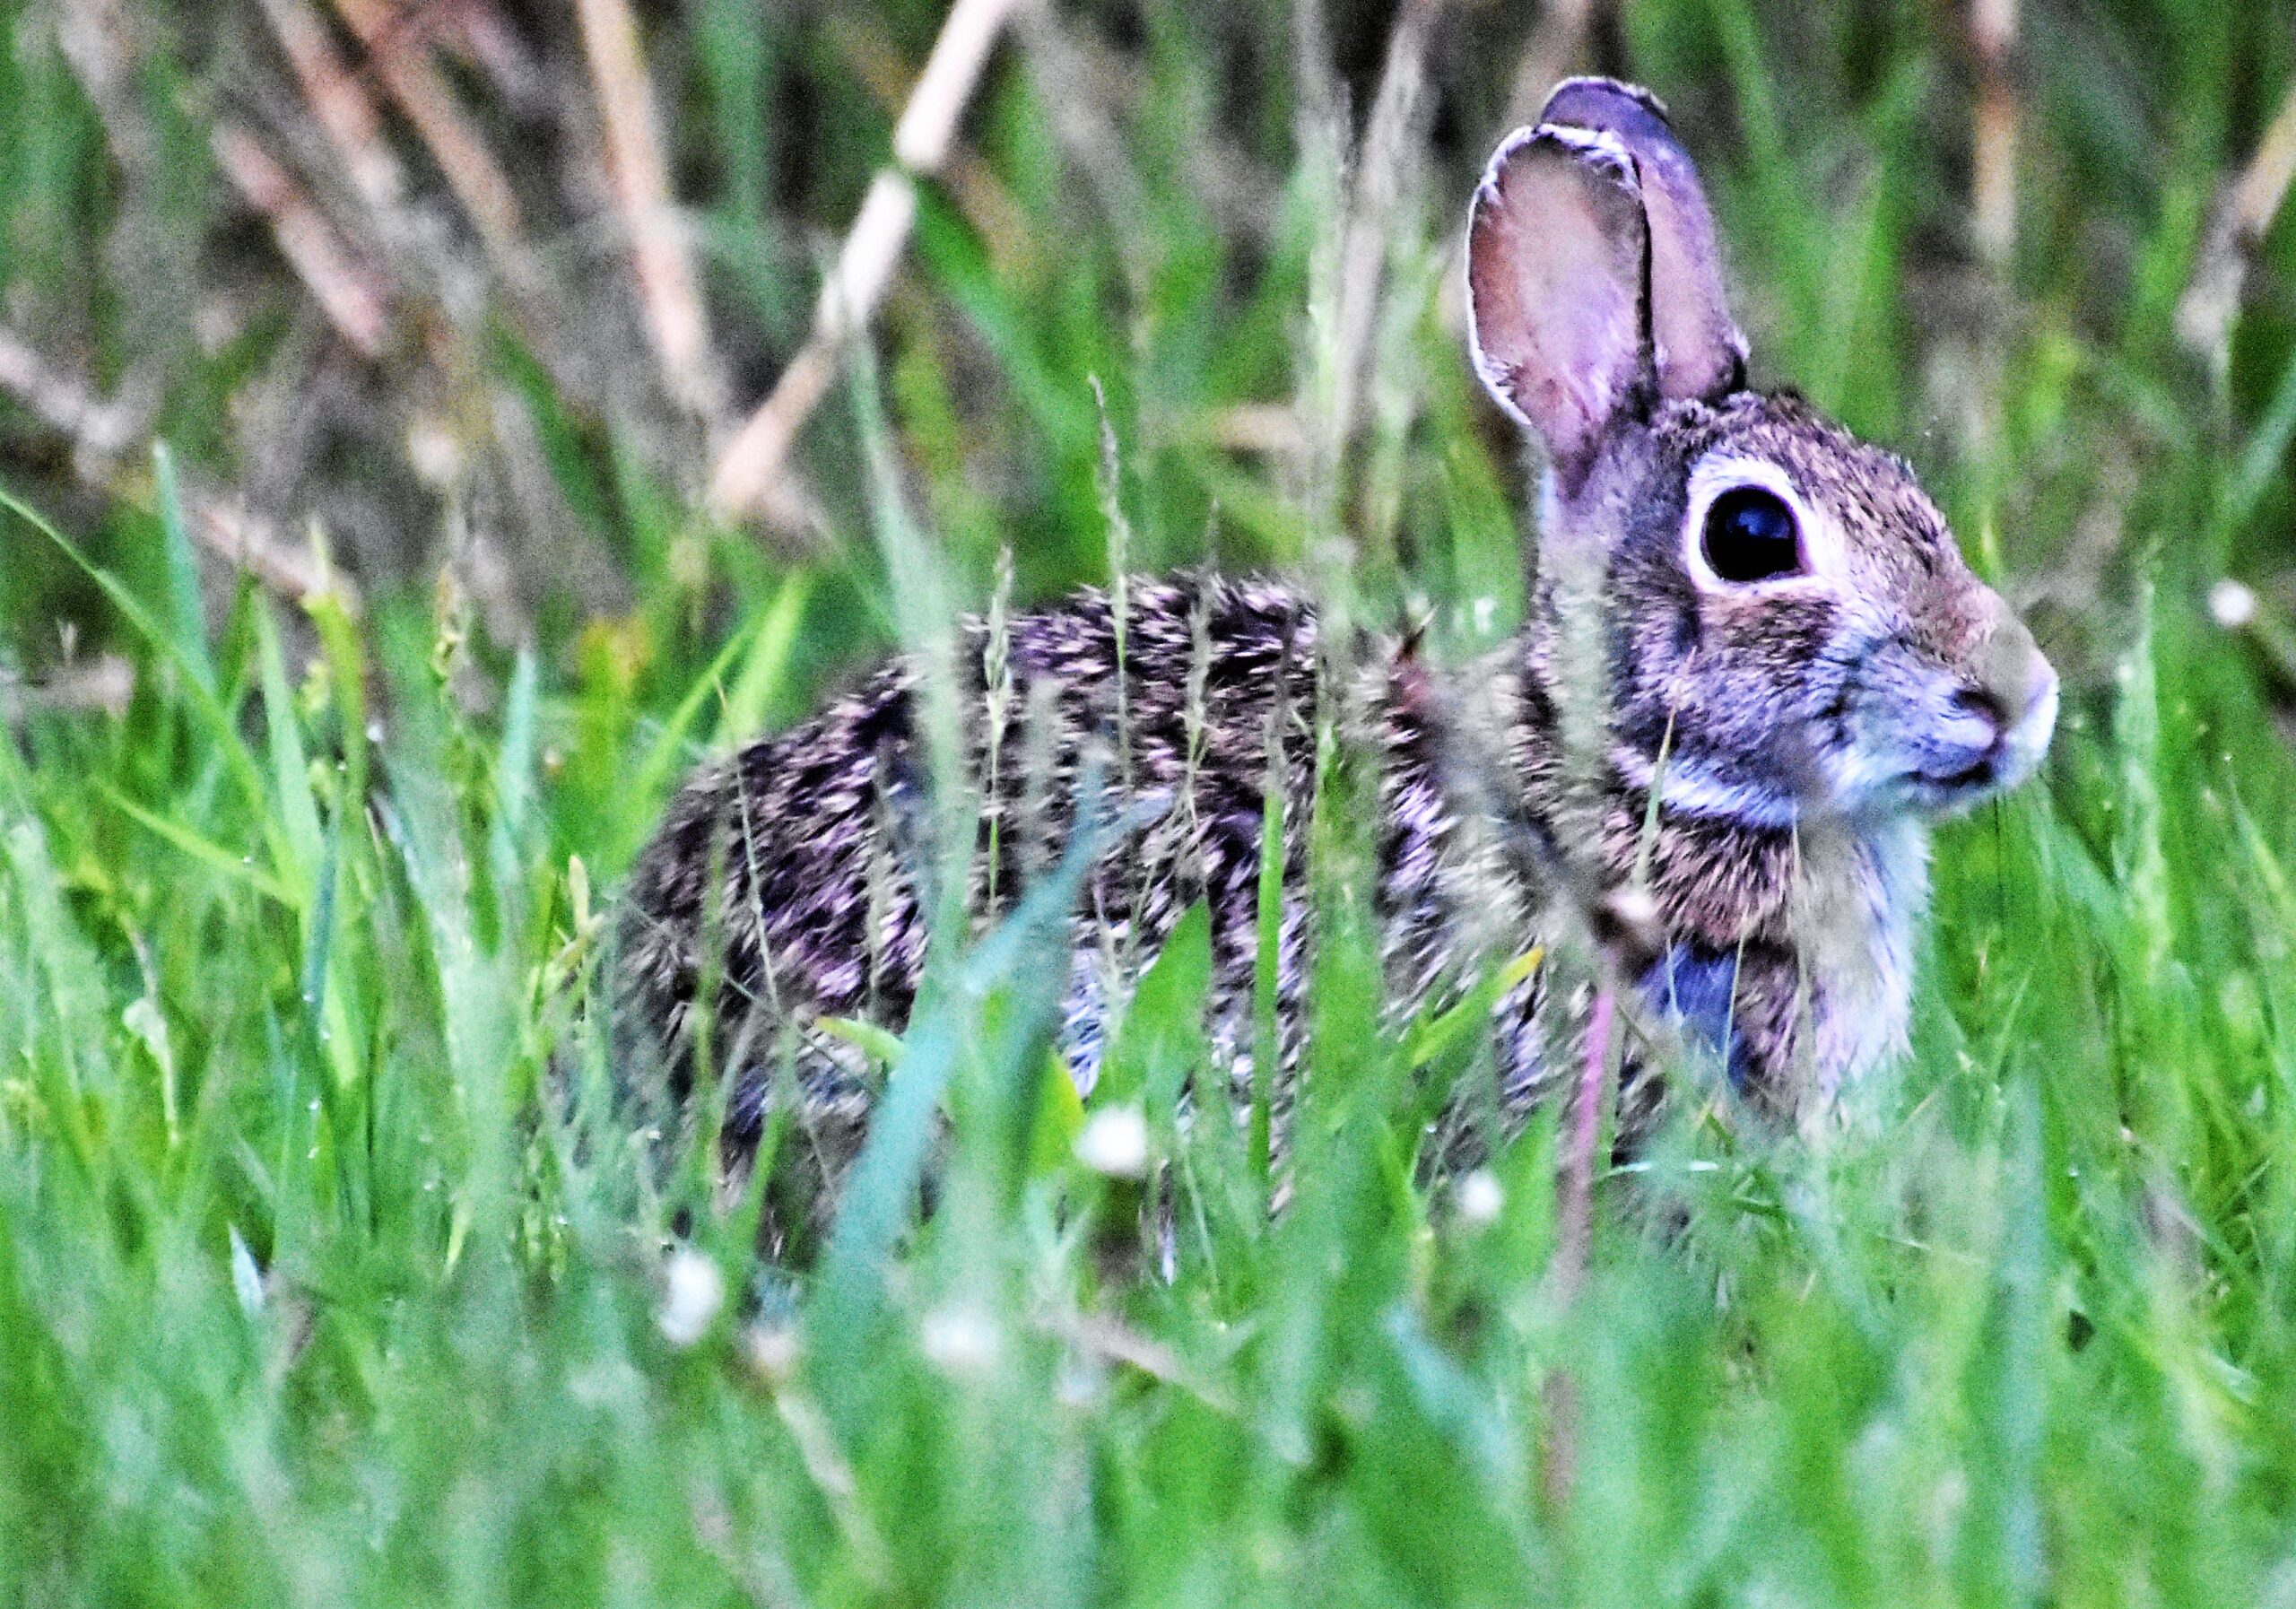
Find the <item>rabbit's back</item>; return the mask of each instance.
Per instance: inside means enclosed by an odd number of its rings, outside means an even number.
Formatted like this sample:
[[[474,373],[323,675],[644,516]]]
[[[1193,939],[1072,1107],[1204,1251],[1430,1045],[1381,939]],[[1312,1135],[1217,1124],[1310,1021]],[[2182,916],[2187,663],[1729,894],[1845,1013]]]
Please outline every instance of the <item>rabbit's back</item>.
[[[1287,1027],[1301,968],[1304,922],[1296,891],[1318,699],[1315,613],[1287,588],[1199,575],[1128,586],[1120,598],[1090,590],[1000,629],[968,621],[957,635],[954,670],[965,784],[978,809],[967,905],[977,925],[996,919],[1060,858],[1087,787],[1115,834],[1093,861],[1074,910],[1063,1049],[1085,1086],[1097,1072],[1103,1013],[1194,903],[1203,900],[1212,921],[1213,1040],[1237,1051],[1257,954],[1258,875],[1270,777],[1283,793],[1287,889],[1278,953]],[[859,1129],[871,1099],[862,1057],[808,1027],[822,1016],[859,1018],[898,1030],[908,1019],[926,959],[932,778],[923,684],[913,663],[896,660],[804,724],[751,745],[689,781],[631,874],[625,898],[620,969],[635,1056],[657,1062],[674,1103],[684,1103],[699,1036],[708,1034],[712,1065],[732,1074],[725,1148],[744,1155],[760,1133],[781,1029],[798,1030],[808,1117]]]

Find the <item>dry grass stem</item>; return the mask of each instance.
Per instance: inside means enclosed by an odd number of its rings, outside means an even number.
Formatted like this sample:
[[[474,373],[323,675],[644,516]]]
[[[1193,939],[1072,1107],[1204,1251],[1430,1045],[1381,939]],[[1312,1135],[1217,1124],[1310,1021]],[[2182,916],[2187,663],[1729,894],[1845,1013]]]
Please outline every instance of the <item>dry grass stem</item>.
[[[2296,83],[2292,83],[2255,152],[2224,194],[2204,241],[2196,272],[2177,312],[2177,328],[2187,347],[2222,368],[2231,326],[2239,306],[2250,259],[2296,179]]]
[[[386,0],[335,0],[336,8],[369,52],[374,70],[414,128],[489,249],[510,269],[517,266],[521,230],[520,212],[512,186],[430,56],[428,43],[404,36],[394,7]]]
[[[1033,254],[1035,245],[1024,211],[988,162],[952,144],[938,175],[957,209],[987,246],[1002,271],[1011,272]],[[912,63],[894,48],[880,30],[854,20],[840,20],[831,28],[839,56],[888,116],[898,119],[918,77]]]
[[[2017,0],[1974,0],[1970,24],[1979,77],[1972,152],[1972,232],[1979,256],[1996,268],[2008,263],[2014,246],[2016,221],[2016,170],[2021,112],[2011,64],[2018,32]]]
[[[386,142],[382,114],[364,79],[344,62],[328,25],[313,9],[309,0],[261,0],[266,21],[302,91],[305,103],[333,147],[354,189],[369,206],[383,211],[395,207],[404,188],[403,170]]]
[[[134,404],[103,397],[83,377],[52,363],[18,334],[0,325],[0,388],[35,420],[70,445],[75,474],[92,489],[122,500],[149,506],[149,483],[125,460],[149,427],[146,412]],[[189,535],[202,546],[276,592],[300,601],[324,594],[336,597],[356,613],[356,589],[312,554],[281,544],[265,523],[247,511],[239,500],[187,477],[182,491]]]
[[[1566,1155],[1558,1222],[1555,1279],[1558,1292],[1565,1301],[1575,1296],[1584,1281],[1590,1244],[1595,1153],[1601,1127],[1601,1112],[1608,1078],[1616,1003],[1614,991],[1606,984],[1597,989],[1586,1030],[1583,1061],[1570,1114],[1570,1147]]]
[[[1210,416],[1206,423],[1207,437],[1224,450],[1253,456],[1287,457],[1298,455],[1306,446],[1296,405],[1290,404],[1265,403],[1239,403],[1220,410]]]
[[[708,418],[721,401],[711,357],[706,309],[695,269],[677,221],[657,115],[636,22],[627,0],[578,0],[578,17],[604,128],[611,187],[630,241],[635,279],[668,395],[689,412]]]
[[[361,603],[355,586],[312,548],[297,548],[282,540],[270,524],[228,496],[187,484],[183,491],[188,533],[196,543],[236,570],[244,572],[274,592],[300,603],[327,596],[355,616]]]
[[[770,487],[780,477],[794,439],[833,380],[839,349],[848,332],[865,326],[910,236],[917,207],[913,177],[932,174],[946,161],[961,113],[979,79],[997,35],[1022,0],[955,0],[894,132],[895,165],[876,175],[822,291],[812,331],[773,391],[723,448],[709,489],[709,506],[721,519],[736,520],[764,509]]]
[[[1614,991],[1606,984],[1597,989],[1587,1026],[1582,1068],[1569,1115],[1569,1149],[1564,1160],[1552,1282],[1557,1304],[1568,1308],[1584,1286],[1591,1243],[1594,1163],[1609,1071],[1615,1011]],[[1542,1470],[1544,1498],[1552,1509],[1560,1510],[1568,1501],[1575,1484],[1579,1414],[1574,1381],[1560,1370],[1549,1377],[1546,1387],[1548,1419]]]
[[[1509,98],[1506,125],[1509,128],[1529,123],[1537,114],[1555,83],[1578,66],[1596,17],[1597,0],[1547,0],[1525,48]]]
[[[119,654],[103,654],[93,658],[70,661],[34,679],[0,667],[0,721],[13,725],[38,712],[83,713],[98,712],[116,717],[125,714],[135,689],[135,672],[133,663]]]
[[[108,462],[132,444],[145,424],[141,410],[102,397],[79,376],[51,364],[30,342],[8,327],[0,325],[0,388],[42,424],[71,442],[76,457],[85,462]]]
[[[1118,1363],[1152,1379],[1182,1390],[1215,1413],[1231,1418],[1240,1411],[1232,1397],[1215,1383],[1203,1379],[1170,1348],[1128,1327],[1118,1319],[1101,1314],[1080,1314],[1053,1322],[1048,1328],[1083,1352],[1108,1362]]]
[[[1068,26],[1055,10],[1032,4],[1022,10],[1014,23],[1039,85],[1039,95],[1064,151],[1093,187],[1118,225],[1143,215],[1138,180],[1125,155],[1131,144],[1121,125],[1140,111],[1152,74],[1145,63],[1115,48],[1099,35]],[[1279,212],[1280,184],[1234,143],[1196,136],[1189,141],[1182,165],[1195,193],[1222,228],[1250,239],[1265,239]]]
[[[221,123],[212,131],[211,144],[221,170],[268,224],[282,254],[337,332],[363,356],[372,360],[382,352],[388,338],[390,319],[387,291],[373,272],[359,261],[303,186],[246,128]]]
[[[1352,434],[1391,239],[1396,231],[1396,204],[1403,189],[1405,167],[1422,149],[1413,134],[1424,96],[1428,47],[1444,0],[1407,0],[1396,22],[1357,162],[1339,268],[1334,383],[1327,447],[1336,458]]]
[[[140,95],[135,71],[137,39],[126,9],[117,0],[63,0],[57,11],[57,39],[75,77],[99,114],[107,144],[122,170],[131,174],[146,173],[159,154],[159,143]]]

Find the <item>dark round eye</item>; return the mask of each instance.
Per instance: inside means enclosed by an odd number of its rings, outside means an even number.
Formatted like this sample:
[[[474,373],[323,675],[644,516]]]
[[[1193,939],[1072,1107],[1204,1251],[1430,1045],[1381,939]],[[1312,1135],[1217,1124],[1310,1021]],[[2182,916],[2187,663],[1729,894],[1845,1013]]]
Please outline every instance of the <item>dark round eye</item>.
[[[1795,514],[1775,492],[1756,485],[1741,485],[1724,491],[1711,502],[1706,515],[1701,539],[1703,556],[1713,573],[1725,581],[1744,584],[1800,574],[1803,568]]]

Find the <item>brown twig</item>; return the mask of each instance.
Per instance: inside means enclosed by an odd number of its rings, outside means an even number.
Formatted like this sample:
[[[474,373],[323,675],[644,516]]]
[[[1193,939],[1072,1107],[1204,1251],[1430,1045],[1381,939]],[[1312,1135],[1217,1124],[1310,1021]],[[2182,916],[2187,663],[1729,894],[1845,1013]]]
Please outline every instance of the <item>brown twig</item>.
[[[2248,164],[2226,189],[2212,218],[2193,278],[2176,312],[2177,330],[2188,347],[2222,370],[2226,358],[2231,327],[2239,308],[2250,260],[2296,179],[2296,82],[2292,82]]]
[[[1972,230],[1979,257],[1997,268],[2008,262],[2014,245],[2016,217],[2016,164],[2021,115],[2010,62],[2018,33],[2018,0],[1973,0],[1970,26],[1978,70],[1978,97],[1973,126]]]
[[[520,276],[520,212],[513,187],[430,57],[428,41],[404,37],[389,0],[335,0],[335,6],[368,51],[372,69],[413,126],[488,248],[515,280]]]
[[[955,0],[894,132],[893,164],[877,174],[822,290],[812,331],[774,388],[721,451],[709,489],[709,502],[718,517],[735,521],[761,509],[783,468],[796,436],[830,387],[843,341],[871,317],[909,238],[916,213],[915,178],[935,172],[947,159],[961,117],[1005,22],[1022,0]]]
[[[111,498],[149,505],[151,485],[126,457],[148,425],[144,411],[127,403],[105,399],[85,378],[56,366],[13,331],[0,326],[0,391],[13,396],[32,418],[70,444],[74,470],[86,484]],[[355,612],[359,604],[354,587],[311,553],[291,548],[237,500],[187,474],[180,484],[188,535],[203,547],[278,592],[300,601],[331,595]]]
[[[715,412],[721,400],[710,358],[706,310],[696,274],[674,214],[668,171],[636,22],[627,0],[578,0],[578,14],[603,125],[611,187],[630,244],[637,286],[668,396],[689,412],[706,418]]]
[[[247,129],[222,122],[211,131],[211,145],[222,171],[269,225],[281,253],[336,330],[365,358],[378,358],[387,342],[390,320],[387,291],[370,268],[359,261],[300,182]]]

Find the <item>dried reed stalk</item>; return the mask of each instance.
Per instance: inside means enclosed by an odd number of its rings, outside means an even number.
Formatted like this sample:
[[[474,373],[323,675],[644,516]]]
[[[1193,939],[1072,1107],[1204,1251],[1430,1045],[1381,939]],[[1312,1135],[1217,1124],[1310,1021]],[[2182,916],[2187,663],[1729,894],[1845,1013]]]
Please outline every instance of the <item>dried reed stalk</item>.
[[[147,422],[143,410],[103,397],[81,377],[51,364],[27,339],[0,325],[0,387],[41,424],[70,443],[77,458],[108,462],[130,446]]]
[[[0,325],[0,391],[14,398],[29,415],[68,445],[76,474],[91,489],[117,500],[149,504],[151,485],[126,457],[148,428],[148,412],[132,404],[105,397],[84,378],[54,364],[16,332]],[[236,498],[186,476],[181,488],[188,535],[204,548],[283,596],[300,601],[322,595],[333,596],[354,612],[359,604],[355,589],[312,553],[286,545]]]
[[[303,93],[304,100],[361,199],[378,213],[395,209],[404,191],[404,171],[385,139],[382,114],[363,77],[344,62],[328,26],[307,0],[261,0],[265,16]]]
[[[2011,64],[2019,26],[2017,0],[1973,0],[1970,27],[1978,70],[1978,97],[1974,118],[1972,160],[1972,231],[1980,258],[1997,268],[2008,264],[2016,240],[2016,168],[2021,115]]]
[[[578,15],[603,126],[611,187],[631,248],[634,275],[667,395],[695,415],[709,417],[719,406],[705,308],[697,274],[675,216],[668,170],[635,18],[627,0],[578,0]]]
[[[299,548],[283,542],[268,522],[230,496],[187,480],[182,490],[188,535],[209,552],[280,595],[301,604],[326,596],[355,616],[360,611],[360,596],[354,585],[312,548]]]
[[[427,42],[402,37],[397,13],[390,0],[335,0],[335,7],[369,53],[370,67],[413,126],[488,248],[518,282],[521,213],[512,186],[430,57]]]
[[[2227,360],[2231,328],[2242,296],[2249,262],[2296,178],[2296,83],[2292,83],[2250,160],[2225,189],[2205,237],[2196,271],[2176,313],[2177,330],[2187,345],[2222,371]]]
[[[10,670],[0,669],[0,722],[17,724],[39,710],[74,713],[98,711],[116,717],[124,714],[133,696],[135,681],[134,664],[122,656],[105,653],[91,659],[74,659],[35,678],[25,678]]]
[[[915,178],[933,174],[947,160],[960,119],[1004,24],[1022,0],[955,0],[894,131],[893,164],[876,175],[823,286],[811,332],[777,385],[721,451],[708,498],[717,517],[738,520],[763,509],[799,431],[832,382],[841,344],[871,317],[909,236],[916,214]]]
[[[1427,49],[1444,0],[1406,0],[1396,21],[1359,153],[1341,250],[1327,449],[1332,456],[1331,471],[1352,435],[1405,170],[1416,149],[1412,136],[1425,94]]]
[[[265,217],[283,257],[338,333],[364,357],[379,357],[388,339],[390,321],[389,295],[374,273],[357,257],[300,183],[248,131],[231,123],[218,123],[211,132],[211,145],[222,171],[253,208]]]
[[[1561,1184],[1556,1248],[1552,1266],[1552,1287],[1558,1306],[1570,1307],[1583,1289],[1591,1247],[1595,1156],[1611,1074],[1616,995],[1607,982],[1596,994],[1587,1028],[1582,1066],[1569,1117],[1569,1145]],[[1575,1381],[1559,1370],[1546,1381],[1548,1417],[1542,1474],[1544,1497],[1551,1509],[1559,1509],[1568,1501],[1575,1483],[1579,1424]]]
[[[952,146],[938,175],[956,208],[988,248],[995,261],[1006,267],[1035,248],[1026,215],[989,164],[977,155]],[[909,62],[875,28],[841,18],[830,29],[839,57],[870,95],[890,117],[897,118],[905,107],[916,76]],[[1037,7],[1032,17],[1044,18],[1045,9]]]
[[[1578,67],[1594,23],[1598,0],[1548,0],[1526,45],[1509,97],[1506,124],[1510,128],[1529,123],[1543,107],[1556,83]]]
[[[1145,65],[1096,36],[1070,29],[1054,8],[1035,4],[1022,9],[1014,24],[1056,134],[1065,153],[1100,193],[1103,206],[1120,229],[1142,214],[1138,179],[1125,159],[1120,118],[1138,115],[1153,78]],[[1222,231],[1248,239],[1265,239],[1280,213],[1281,183],[1237,144],[1201,131],[1190,135],[1179,164],[1190,186]]]

